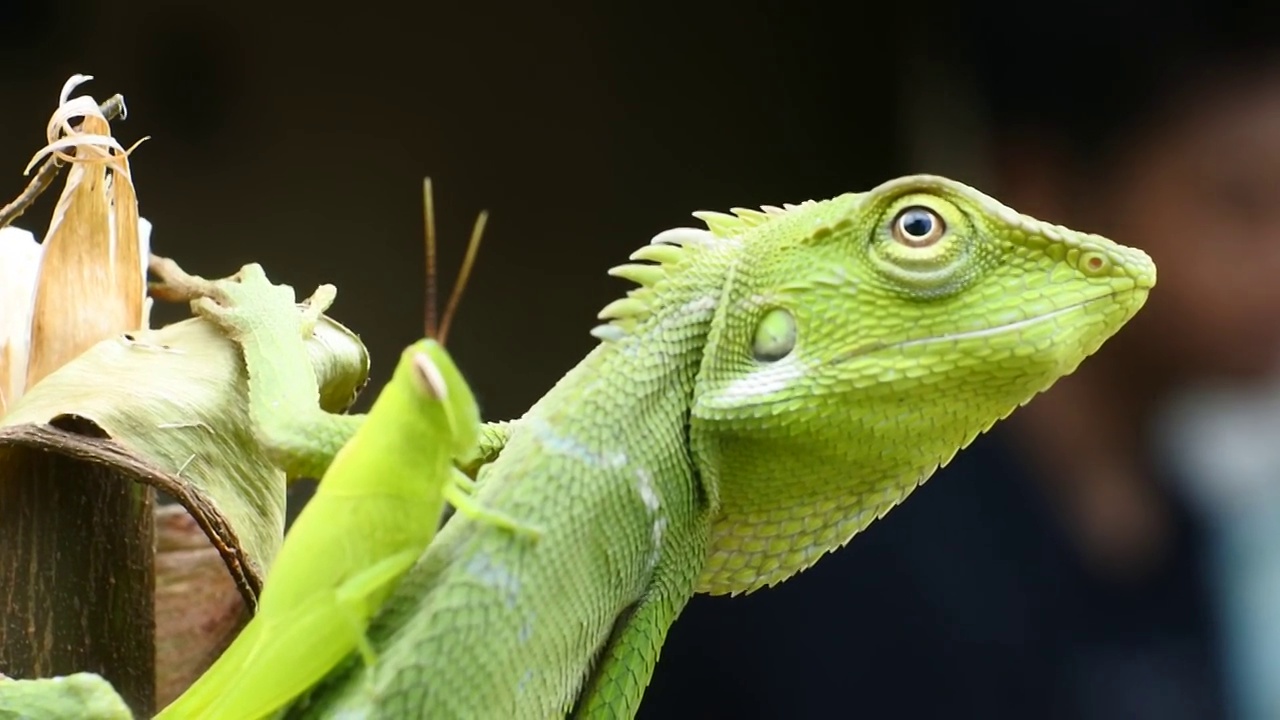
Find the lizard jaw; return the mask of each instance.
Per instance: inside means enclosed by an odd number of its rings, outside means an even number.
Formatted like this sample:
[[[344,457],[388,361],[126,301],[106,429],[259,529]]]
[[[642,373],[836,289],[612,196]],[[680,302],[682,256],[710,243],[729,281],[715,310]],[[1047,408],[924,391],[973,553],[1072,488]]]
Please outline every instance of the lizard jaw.
[[[836,365],[883,351],[948,342],[977,339],[997,336],[1012,331],[1022,330],[1104,301],[1113,301],[1127,295],[1142,294],[1144,301],[1147,291],[1146,287],[1134,287],[1121,290],[1116,290],[1092,298],[1067,305],[1048,312],[1011,322],[974,330],[916,338],[887,343],[878,341],[860,345],[840,355],[833,360],[831,364]],[[1134,312],[1143,305],[1142,301],[1119,303],[1132,307]]]

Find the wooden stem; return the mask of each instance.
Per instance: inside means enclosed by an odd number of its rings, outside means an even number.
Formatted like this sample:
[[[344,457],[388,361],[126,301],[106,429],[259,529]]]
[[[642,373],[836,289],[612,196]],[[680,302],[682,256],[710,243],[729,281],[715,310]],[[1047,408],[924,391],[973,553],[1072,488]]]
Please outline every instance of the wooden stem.
[[[84,428],[72,419],[61,429],[44,426],[23,428],[42,435],[25,441],[6,432],[9,442],[0,444],[0,638],[0,673],[19,678],[50,677],[88,670],[109,680],[138,718],[152,717],[155,701],[154,489],[131,478],[128,470],[117,463],[87,461],[103,441],[90,435],[96,427]]]

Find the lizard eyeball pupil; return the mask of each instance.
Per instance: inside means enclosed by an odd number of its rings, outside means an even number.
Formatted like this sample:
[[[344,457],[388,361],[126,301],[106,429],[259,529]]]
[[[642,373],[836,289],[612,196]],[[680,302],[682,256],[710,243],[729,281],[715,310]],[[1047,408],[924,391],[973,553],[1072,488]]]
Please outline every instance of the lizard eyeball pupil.
[[[893,225],[893,234],[896,241],[912,247],[927,247],[937,242],[943,235],[945,231],[945,222],[938,214],[927,208],[916,206],[907,208],[898,214]]]
[[[758,362],[774,362],[785,357],[794,349],[797,336],[795,318],[788,310],[777,308],[768,312],[761,320],[757,327],[753,344],[753,355]]]

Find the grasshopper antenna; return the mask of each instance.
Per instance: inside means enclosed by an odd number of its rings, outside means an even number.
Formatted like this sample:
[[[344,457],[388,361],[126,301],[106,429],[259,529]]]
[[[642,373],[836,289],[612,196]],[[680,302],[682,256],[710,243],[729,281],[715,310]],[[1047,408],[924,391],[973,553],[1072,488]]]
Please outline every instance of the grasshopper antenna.
[[[438,331],[440,344],[444,344],[451,322],[459,305],[475,261],[488,216],[488,211],[481,211],[478,215],[468,242],[467,250],[441,321]]]
[[[437,295],[436,282],[436,242],[434,209],[431,179],[427,176],[423,182],[424,217],[426,250],[425,330],[426,337],[438,339]]]
[[[480,211],[474,225],[463,261],[443,314],[438,315],[437,268],[437,249],[433,195],[430,177],[424,179],[424,222],[426,230],[426,335],[444,346],[450,325],[459,305],[477,255],[488,217],[488,211]]]

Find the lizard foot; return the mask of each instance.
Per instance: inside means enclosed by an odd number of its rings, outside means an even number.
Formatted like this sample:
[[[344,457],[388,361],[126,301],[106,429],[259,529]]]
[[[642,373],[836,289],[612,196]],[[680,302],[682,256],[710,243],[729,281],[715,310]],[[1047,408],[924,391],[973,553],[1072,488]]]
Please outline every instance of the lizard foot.
[[[192,313],[217,325],[237,337],[243,337],[251,331],[253,323],[261,321],[265,307],[276,310],[271,317],[290,317],[287,308],[297,306],[294,292],[291,286],[271,284],[260,264],[252,263],[242,267],[237,273],[229,277],[209,282],[205,292],[191,301]]]
[[[261,266],[255,262],[242,267],[235,275],[207,283],[202,294],[191,301],[192,312],[217,325],[236,337],[242,337],[256,330],[263,317],[264,308],[272,308],[271,317],[293,318],[297,335],[305,339],[310,337],[320,316],[332,303],[337,295],[333,285],[321,285],[305,303],[305,308],[299,309],[293,288],[288,285],[271,283]]]

